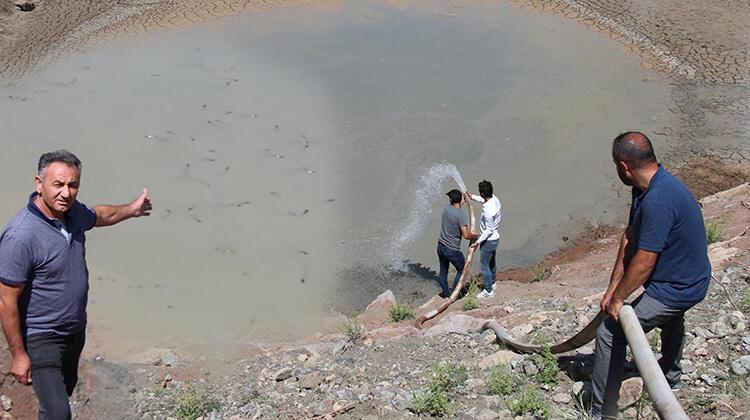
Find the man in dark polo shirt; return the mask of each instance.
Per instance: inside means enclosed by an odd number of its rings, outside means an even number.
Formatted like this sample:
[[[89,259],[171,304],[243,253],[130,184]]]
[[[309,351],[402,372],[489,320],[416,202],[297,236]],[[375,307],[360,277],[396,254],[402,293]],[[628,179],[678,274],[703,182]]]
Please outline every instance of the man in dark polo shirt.
[[[617,418],[619,390],[622,381],[627,342],[618,320],[618,315],[627,297],[642,285],[646,291],[631,304],[645,333],[657,327],[661,328],[662,356],[659,363],[671,387],[676,390],[682,387],[680,362],[684,340],[684,313],[704,298],[709,286],[711,271],[707,250],[707,239],[701,210],[696,200],[683,184],[657,163],[652,144],[646,136],[639,132],[625,132],[614,139],[612,153],[619,177],[624,184],[632,187],[632,202],[628,226],[622,240],[609,285],[600,303],[601,308],[611,316],[600,325],[597,332],[592,379],[593,391],[592,412],[593,418]]]
[[[0,236],[0,320],[12,357],[11,374],[24,385],[32,385],[39,401],[39,419],[69,419],[71,415],[68,399],[76,385],[79,358],[85,342],[86,310],[88,287],[88,271],[85,259],[85,232],[93,227],[109,226],[133,217],[148,216],[152,207],[146,190],[131,203],[124,205],[103,205],[90,208],[76,200],[80,182],[81,161],[69,151],[60,150],[42,155],[39,160],[34,192],[27,203],[9,223]]]
[[[476,239],[477,235],[469,231],[467,218],[461,208],[464,202],[464,196],[459,190],[453,189],[446,194],[449,199],[449,204],[443,209],[442,218],[441,231],[438,239],[437,250],[440,265],[439,278],[439,282],[441,289],[440,296],[444,298],[449,297],[459,281],[465,265],[465,259],[460,247],[461,238],[464,238],[470,241]],[[449,264],[452,264],[456,270],[456,274],[451,287],[449,289],[447,279]]]

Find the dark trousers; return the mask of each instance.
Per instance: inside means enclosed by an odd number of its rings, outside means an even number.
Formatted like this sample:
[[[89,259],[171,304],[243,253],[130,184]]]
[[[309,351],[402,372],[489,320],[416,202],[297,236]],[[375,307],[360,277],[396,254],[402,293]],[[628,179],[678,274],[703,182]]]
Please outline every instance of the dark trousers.
[[[439,279],[440,286],[442,290],[443,295],[449,295],[459,282],[462,273],[465,265],[465,259],[463,254],[460,250],[456,250],[449,248],[442,243],[438,243],[437,252],[440,264]],[[448,287],[447,279],[449,264],[453,265],[457,271],[451,288]]]
[[[592,379],[593,392],[592,411],[593,418],[617,418],[619,393],[623,375],[627,341],[620,324],[608,317],[598,328],[596,338]],[[673,383],[680,381],[682,373],[680,363],[685,338],[684,315],[686,309],[674,308],[655,299],[644,293],[631,304],[645,334],[657,327],[661,328],[661,357],[659,364],[668,382]]]
[[[60,335],[53,333],[41,333],[28,336],[26,342],[26,349],[32,363],[32,385],[39,402],[39,420],[67,420],[71,418],[69,399],[77,383],[78,377],[78,366],[81,352],[85,342],[85,330],[71,335]]]

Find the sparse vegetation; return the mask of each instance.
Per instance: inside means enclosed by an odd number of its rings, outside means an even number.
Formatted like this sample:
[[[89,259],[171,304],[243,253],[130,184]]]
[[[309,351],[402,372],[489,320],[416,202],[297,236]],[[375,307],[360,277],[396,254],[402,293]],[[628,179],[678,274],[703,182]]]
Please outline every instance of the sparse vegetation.
[[[178,391],[177,391],[172,400],[172,414],[180,419],[194,419],[205,416],[220,407],[219,401],[207,386],[203,385],[188,384]]]
[[[243,391],[242,395],[240,399],[243,405],[251,403],[258,400],[265,399],[259,390],[257,382],[252,381],[248,384]]]
[[[477,285],[476,281],[471,281],[465,295],[463,299],[463,303],[462,307],[464,311],[467,311],[475,309],[479,307],[478,302],[476,296],[479,292],[479,289]]]
[[[563,302],[560,307],[560,311],[565,312],[569,310],[570,308],[570,304],[567,302]]]
[[[654,353],[659,353],[661,350],[661,330],[658,327],[648,333],[648,340],[651,348]]]
[[[750,288],[745,287],[743,291],[742,296],[742,298],[738,305],[738,309],[744,313],[746,314],[750,314]]]
[[[450,413],[451,406],[445,391],[437,391],[429,389],[414,395],[414,401],[413,406],[416,413],[421,415],[426,414],[436,417],[443,417]]]
[[[348,320],[342,325],[342,331],[349,341],[355,342],[362,338],[365,332],[365,326],[355,317],[353,317]]]
[[[414,319],[414,309],[410,304],[406,303],[394,303],[389,310],[389,317],[392,322],[399,322],[403,320],[410,319]]]
[[[519,394],[517,398],[512,399],[508,404],[508,409],[516,416],[522,416],[528,413],[538,419],[550,419],[550,406],[542,400],[540,398],[534,390],[530,388],[524,388]]]
[[[464,385],[468,377],[467,370],[465,366],[447,362],[442,362],[434,367],[430,373],[431,378],[426,389],[414,394],[414,411],[418,414],[429,414],[430,416],[443,417],[451,412],[451,405],[448,395],[457,387]]]
[[[487,384],[489,393],[503,397],[510,395],[518,388],[519,378],[505,366],[492,367],[488,375]]]
[[[724,224],[721,220],[713,219],[711,220],[705,220],[705,226],[708,244],[712,244],[723,240],[724,230]]]
[[[535,354],[533,357],[538,367],[538,371],[535,378],[541,383],[549,385],[555,384],[559,381],[560,372],[557,359],[551,352],[548,346],[545,345],[541,353]]]
[[[539,264],[531,269],[531,277],[532,275],[531,282],[541,282],[547,279],[551,276],[552,272],[550,268],[543,264]]]

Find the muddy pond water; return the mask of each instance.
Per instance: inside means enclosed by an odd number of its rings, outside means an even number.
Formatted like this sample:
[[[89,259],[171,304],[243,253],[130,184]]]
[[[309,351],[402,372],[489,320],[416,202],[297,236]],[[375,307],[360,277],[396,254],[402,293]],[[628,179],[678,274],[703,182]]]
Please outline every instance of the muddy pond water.
[[[456,185],[450,178],[440,185],[426,208],[416,208],[420,178],[433,164],[455,164],[471,191],[482,178],[492,181],[504,207],[499,262],[502,267],[532,264],[563,244],[562,235],[574,237],[583,225],[618,222],[626,201],[609,156],[610,139],[625,129],[651,130],[667,123],[668,82],[640,67],[639,60],[614,41],[563,18],[533,13],[502,3],[467,5],[443,2],[403,7],[368,0],[323,7],[286,8],[237,16],[183,30],[160,32],[108,44],[62,60],[14,86],[1,88],[2,152],[0,218],[8,221],[28,198],[39,154],[62,147],[77,153],[84,163],[80,200],[90,205],[126,202],[148,186],[155,208],[153,216],[90,232],[87,240],[91,283],[89,315],[92,333],[89,351],[124,354],[155,345],[223,349],[236,344],[293,337],[336,326],[330,307],[355,311],[388,286],[403,295],[422,296],[438,291],[430,278],[437,267],[435,247],[445,192]],[[405,243],[396,243],[415,211],[425,220]],[[387,268],[395,261],[405,262],[413,273],[395,273]]]

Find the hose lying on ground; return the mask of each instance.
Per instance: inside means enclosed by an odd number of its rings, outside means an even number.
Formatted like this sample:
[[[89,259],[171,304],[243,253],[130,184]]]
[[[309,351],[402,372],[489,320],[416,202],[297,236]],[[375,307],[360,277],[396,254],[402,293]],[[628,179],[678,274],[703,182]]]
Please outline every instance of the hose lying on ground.
[[[593,320],[592,320],[581,330],[575,335],[560,343],[550,346],[549,349],[553,354],[564,353],[579,348],[593,340],[596,336],[596,330],[601,323],[607,316],[606,312],[600,311]],[[518,341],[508,333],[508,331],[501,326],[494,320],[490,320],[485,323],[481,329],[482,332],[490,328],[496,335],[498,340],[511,348],[524,353],[538,353],[542,351],[544,346],[525,343]]]
[[[460,277],[459,281],[450,297],[437,308],[426,313],[417,318],[414,324],[416,328],[421,329],[424,322],[435,317],[444,311],[458,299],[463,288],[469,275],[474,252],[476,248],[470,246],[467,253],[467,256],[463,271]],[[469,217],[470,219],[470,231],[474,233],[476,224],[475,218],[471,202],[471,200],[467,200]]]
[[[683,420],[688,418],[673,393],[653,353],[634,311],[631,306],[626,305],[620,310],[619,319],[631,350],[634,360],[649,394],[651,400],[660,418],[670,420]],[[549,347],[550,352],[555,354],[567,352],[581,347],[594,339],[598,327],[607,316],[606,312],[600,311],[595,318],[591,321],[580,331],[569,339]],[[497,339],[511,348],[524,353],[539,352],[543,351],[543,346],[529,344],[519,342],[494,320],[485,322],[481,330],[491,329],[496,335]]]

